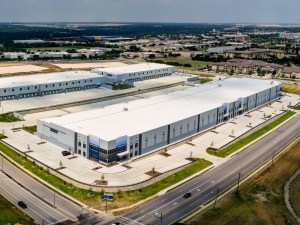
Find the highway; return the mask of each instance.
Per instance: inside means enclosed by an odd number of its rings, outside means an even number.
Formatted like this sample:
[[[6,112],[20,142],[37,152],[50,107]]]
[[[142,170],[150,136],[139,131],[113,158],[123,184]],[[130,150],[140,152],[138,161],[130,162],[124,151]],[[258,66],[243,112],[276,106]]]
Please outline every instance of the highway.
[[[217,194],[229,189],[233,185],[238,183],[239,175],[242,178],[262,165],[266,163],[270,163],[270,159],[284,149],[289,144],[298,137],[300,136],[300,116],[298,115],[292,119],[249,147],[237,154],[223,164],[186,183],[153,200],[137,208],[133,211],[122,216],[106,224],[112,224],[118,221],[120,224],[133,225],[157,225],[161,224],[166,225],[171,224],[199,207],[203,206],[207,201],[214,200]],[[186,199],[182,196],[189,191],[192,196]],[[162,222],[158,217],[162,214]]]
[[[45,203],[41,200],[37,198],[29,192],[24,190],[20,185],[16,184],[13,180],[9,178],[2,172],[0,172],[0,191],[1,195],[16,205],[19,201],[23,201],[27,205],[28,209],[22,209],[25,213],[35,220],[39,224],[43,224],[48,225],[69,220],[70,219],[61,213],[56,209]]]
[[[21,200],[27,204],[28,208],[23,211],[36,221],[39,224],[47,225],[54,224],[72,224],[72,221],[77,221],[73,224],[95,224],[104,221],[99,216],[90,214],[80,206],[63,197],[29,176],[9,162],[0,156],[0,164],[1,168],[0,177],[0,194],[14,204],[17,205],[17,202]],[[81,221],[78,221],[79,217]]]

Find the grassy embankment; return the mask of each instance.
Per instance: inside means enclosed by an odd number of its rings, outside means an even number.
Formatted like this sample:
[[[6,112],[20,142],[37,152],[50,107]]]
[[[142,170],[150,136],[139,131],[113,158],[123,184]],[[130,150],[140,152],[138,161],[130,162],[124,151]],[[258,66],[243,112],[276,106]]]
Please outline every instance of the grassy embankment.
[[[300,143],[280,157],[273,167],[266,169],[247,181],[241,185],[239,194],[235,192],[229,194],[217,202],[217,206],[216,211],[211,207],[198,214],[186,224],[191,225],[216,225],[227,225],[231,224],[238,225],[288,225],[297,224],[287,209],[284,200],[284,195],[283,188],[286,180],[296,172],[300,167]],[[297,189],[297,194],[291,198],[296,201],[299,207],[299,189]]]
[[[33,225],[35,224],[34,221],[19,209],[7,200],[2,196],[0,194],[0,224],[16,224],[18,223],[24,225]]]
[[[300,187],[300,176],[299,174],[291,184],[290,189],[290,201],[293,208],[295,212],[299,217],[300,215],[300,197],[299,193]]]
[[[223,157],[223,158],[237,151],[248,144],[257,139],[285,121],[291,117],[295,114],[295,112],[289,111],[288,111],[272,122],[260,129],[251,134],[244,138],[218,151],[207,149],[207,152],[210,154],[215,155],[219,157]]]
[[[4,144],[0,142],[0,151],[4,153],[14,161],[40,178],[53,186],[58,188],[62,191],[71,196],[79,200],[88,205],[97,205],[97,209],[104,210],[105,208],[105,204],[101,198],[104,192],[96,192],[91,190],[87,190],[75,187],[75,186],[67,183],[61,179],[36,165],[36,164],[30,161],[25,157],[23,157],[9,147]],[[116,201],[113,203],[109,203],[109,209],[115,209],[128,206],[142,200],[147,198],[172,185],[177,183],[182,180],[206,168],[211,165],[211,162],[201,159],[197,159],[190,165],[182,170],[155,183],[147,187],[138,190],[132,191],[118,191],[116,194]]]

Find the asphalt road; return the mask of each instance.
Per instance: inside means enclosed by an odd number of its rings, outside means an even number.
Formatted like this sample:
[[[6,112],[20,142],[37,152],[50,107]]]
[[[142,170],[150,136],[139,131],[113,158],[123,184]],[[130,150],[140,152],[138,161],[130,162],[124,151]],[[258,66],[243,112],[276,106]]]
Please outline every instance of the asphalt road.
[[[260,166],[267,162],[270,163],[273,156],[283,150],[287,145],[300,136],[300,116],[298,115],[265,137],[230,159],[223,164],[188,182],[158,198],[146,204],[135,209],[134,211],[124,215],[106,224],[112,224],[116,222],[128,225],[141,225],[145,224],[154,225],[164,224],[165,225],[171,224],[181,218],[210,200],[214,200],[218,192],[220,193],[226,190],[238,182],[239,176],[243,177]],[[188,192],[192,194],[190,198],[184,199],[183,195]],[[161,215],[162,212],[162,224],[157,217]]]
[[[22,209],[25,213],[35,220],[37,223],[42,224],[48,225],[53,224],[60,222],[67,221],[69,218],[64,215],[54,208],[45,203],[41,200],[29,192],[24,190],[21,186],[17,184],[11,179],[7,177],[4,173],[0,172],[0,193],[7,199],[11,202],[15,204],[19,201],[23,201],[27,205],[28,209]],[[19,222],[22,223],[22,221]]]
[[[3,172],[0,172],[0,194],[2,195],[16,206],[18,201],[22,200],[28,205],[28,209],[22,210],[40,224],[48,225],[53,224],[72,224],[72,221],[77,221],[73,224],[95,224],[104,220],[97,215],[93,215],[78,205],[72,202],[43,185],[17,168],[12,164],[0,156],[0,167]]]

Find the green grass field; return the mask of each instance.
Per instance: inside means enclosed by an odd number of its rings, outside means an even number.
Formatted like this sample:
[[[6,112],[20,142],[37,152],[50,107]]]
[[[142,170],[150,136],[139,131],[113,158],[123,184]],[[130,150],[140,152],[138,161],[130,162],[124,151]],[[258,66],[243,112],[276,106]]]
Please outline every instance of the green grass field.
[[[166,58],[162,59],[158,59],[163,61],[166,62],[177,62],[183,64],[189,64],[193,67],[187,68],[189,67],[179,66],[178,67],[178,68],[185,69],[193,69],[201,67],[207,67],[205,66],[213,64],[211,62],[195,61],[188,58]]]
[[[14,117],[13,113],[3,113],[5,114],[0,114],[0,122],[15,122],[20,121],[18,118]]]
[[[97,205],[97,209],[104,210],[105,208],[105,204],[102,200],[103,192],[97,192],[89,190],[78,188],[49,173],[49,172],[41,168],[34,163],[30,161],[24,157],[20,155],[15,151],[1,142],[0,143],[0,151],[4,153],[13,160],[17,163],[37,176],[53,186],[58,188],[62,191],[71,196],[88,205]],[[195,173],[204,169],[211,165],[212,163],[208,161],[200,159],[193,159],[193,163],[184,169],[149,186],[135,191],[117,192],[116,196],[116,200],[113,204],[109,204],[108,209],[115,209],[128,206],[135,203],[139,201],[147,198],[172,185],[177,183],[182,180],[194,174]]]
[[[285,121],[291,117],[296,113],[288,110],[287,112],[269,124],[255,132],[240,140],[218,151],[216,151],[208,149],[207,152],[212,155],[215,155],[219,157],[223,157],[223,158],[237,151],[268,132]]]
[[[0,224],[2,225],[6,224],[10,224],[12,225],[18,223],[22,224],[23,225],[33,225],[35,224],[32,219],[7,200],[2,196],[0,194]]]
[[[33,126],[24,126],[22,129],[32,134],[36,133],[37,131],[37,126],[35,125]]]
[[[132,88],[134,87],[126,84],[107,84],[112,86],[113,90],[120,90]]]
[[[296,225],[297,223],[292,217],[285,205],[283,189],[286,180],[291,176],[299,169],[300,151],[300,142],[296,146],[281,156],[279,160],[275,162],[274,166],[271,168],[267,168],[241,185],[240,189],[240,193],[234,192],[229,194],[217,202],[215,211],[212,207],[210,207],[204,210],[188,221],[185,225]],[[295,200],[299,206],[299,183],[295,194]]]

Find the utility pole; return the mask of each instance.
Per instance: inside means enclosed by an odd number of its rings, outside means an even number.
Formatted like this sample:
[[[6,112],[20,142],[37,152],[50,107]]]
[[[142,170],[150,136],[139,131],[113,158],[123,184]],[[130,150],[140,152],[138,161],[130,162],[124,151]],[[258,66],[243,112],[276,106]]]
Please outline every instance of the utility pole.
[[[108,205],[107,200],[107,195],[105,199],[106,201],[106,214],[107,212]]]
[[[241,172],[239,172],[238,180],[237,189],[237,193],[239,193],[240,180],[241,176]]]
[[[56,198],[55,200],[56,195],[55,197],[55,191],[52,193],[54,193],[53,206],[53,208],[56,208],[55,204]]]
[[[216,193],[216,195],[214,205],[214,211],[216,209],[216,205],[219,192],[219,186]]]
[[[163,215],[161,211],[161,213],[155,212],[155,217],[160,220],[160,224],[163,225]]]
[[[272,168],[274,164],[275,151],[273,151],[272,160]]]

